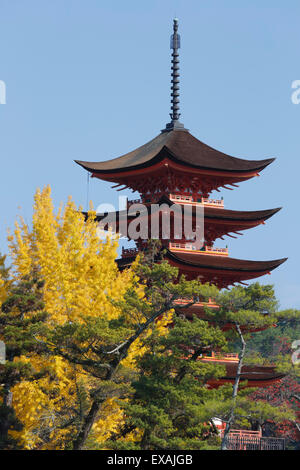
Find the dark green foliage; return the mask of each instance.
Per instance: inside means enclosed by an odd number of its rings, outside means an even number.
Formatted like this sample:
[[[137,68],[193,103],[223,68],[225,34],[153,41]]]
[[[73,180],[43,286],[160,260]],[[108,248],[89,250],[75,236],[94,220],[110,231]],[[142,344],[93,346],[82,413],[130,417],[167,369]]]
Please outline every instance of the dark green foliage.
[[[291,344],[295,340],[300,340],[300,323],[299,318],[293,318],[290,322],[286,321],[279,321],[276,319],[275,328],[274,326],[264,331],[259,332],[256,334],[249,340],[248,345],[249,351],[255,351],[261,354],[262,357],[271,359],[276,357],[278,353],[278,346],[284,337],[284,339]],[[284,314],[280,311],[280,315]]]
[[[193,321],[178,318],[174,319],[174,323],[167,336],[159,336],[156,330],[143,342],[147,347],[147,352],[137,362],[139,376],[137,381],[133,382],[134,394],[128,404],[123,405],[126,417],[125,429],[130,431],[139,430],[135,443],[123,441],[119,439],[107,443],[108,447],[120,449],[125,448],[144,449],[202,449],[217,448],[219,440],[210,423],[213,414],[218,408],[219,404],[220,392],[204,387],[207,380],[224,375],[224,370],[222,366],[202,362],[198,360],[208,348],[215,348],[220,349],[226,345],[224,335],[219,329],[211,327],[204,321],[194,317]]]
[[[5,343],[6,351],[6,362],[0,365],[0,384],[2,385],[0,393],[1,400],[0,411],[0,449],[15,449],[20,448],[20,443],[9,435],[10,430],[18,431],[22,429],[22,425],[16,417],[12,404],[12,395],[11,391],[12,387],[24,379],[28,380],[37,379],[45,373],[44,371],[37,373],[29,363],[16,358],[33,352],[40,353],[44,352],[45,348],[34,336],[35,329],[40,326],[47,316],[43,310],[44,306],[42,299],[42,289],[43,283],[38,280],[36,276],[29,276],[10,286],[6,300],[2,304],[0,318],[0,338]]]
[[[131,346],[135,346],[141,340],[146,341],[147,336],[155,326],[155,322],[172,309],[177,299],[189,299],[192,305],[200,297],[206,300],[218,293],[216,288],[203,285],[196,281],[187,282],[183,277],[177,283],[178,270],[162,260],[158,264],[159,248],[153,243],[143,257],[136,269],[137,276],[136,285],[130,288],[125,295],[124,299],[114,303],[121,311],[120,317],[112,321],[106,318],[84,317],[78,322],[67,323],[52,329],[44,328],[42,332],[46,343],[51,343],[51,353],[62,357],[72,364],[78,364],[94,378],[94,385],[86,391],[90,405],[88,409],[82,412],[80,420],[76,419],[78,423],[78,433],[73,443],[73,449],[80,449],[84,447],[92,426],[100,412],[102,406],[108,398],[123,398],[131,397],[133,392],[131,384],[138,373],[126,367],[121,363],[127,356]],[[213,329],[206,330],[208,327],[206,322],[201,323],[202,332],[206,331],[207,339],[200,348],[207,347],[209,341],[225,344],[223,335],[219,330],[213,334]],[[188,344],[195,326],[186,321],[185,330],[182,329],[180,342]],[[183,364],[186,350],[181,347],[177,351],[176,356]],[[194,376],[198,366],[191,364],[187,369],[187,373],[191,374],[195,367]],[[144,289],[144,296],[139,295],[141,283]],[[212,372],[206,367],[206,376],[211,376]],[[205,376],[199,373],[199,380]],[[195,337],[200,338],[198,332]]]
[[[250,391],[239,385],[239,374],[234,387],[228,385],[215,389],[208,388],[207,381],[226,376],[225,368],[211,362],[201,362],[201,357],[213,351],[239,351],[241,363],[275,362],[282,370],[295,373],[290,357],[281,350],[275,350],[271,342],[283,333],[291,339],[299,339],[299,311],[276,312],[278,307],[273,288],[255,283],[248,287],[235,287],[229,291],[221,292],[215,287],[177,277],[179,271],[164,261],[158,243],[150,243],[148,251],[143,255],[136,269],[136,285],[128,289],[123,300],[112,301],[121,311],[119,318],[112,320],[104,317],[86,316],[77,321],[54,326],[46,324],[42,292],[43,284],[35,274],[9,285],[9,273],[4,264],[4,257],[0,257],[0,270],[9,287],[7,299],[3,302],[0,317],[0,337],[6,344],[7,362],[0,366],[1,397],[0,414],[0,449],[16,449],[22,446],[9,436],[9,430],[20,430],[23,426],[16,418],[12,405],[11,388],[22,380],[38,379],[48,371],[37,373],[28,362],[20,360],[20,356],[35,353],[61,356],[75,368],[78,364],[90,377],[88,386],[81,380],[76,385],[77,406],[69,408],[61,419],[61,428],[71,426],[74,430],[72,441],[66,443],[65,449],[103,448],[118,449],[149,449],[153,450],[176,449],[220,449],[220,439],[212,419],[218,417],[237,427],[258,427],[270,419],[277,423],[284,419],[294,420],[293,410],[250,398]],[[112,435],[106,443],[93,442],[92,426],[101,416],[101,408],[108,398],[116,398],[125,412],[124,426]],[[205,309],[205,318],[189,320],[182,317],[177,301],[182,298],[190,304],[214,298],[221,308],[216,310]],[[146,351],[136,357],[136,370],[123,365],[131,347],[136,345]],[[168,334],[163,335],[158,330],[156,322],[171,310],[175,312],[169,320]],[[266,328],[263,332],[249,334],[246,330]],[[231,330],[223,332],[224,325],[231,325]],[[139,295],[141,283],[144,289],[144,296]],[[278,328],[270,327],[276,323]]]

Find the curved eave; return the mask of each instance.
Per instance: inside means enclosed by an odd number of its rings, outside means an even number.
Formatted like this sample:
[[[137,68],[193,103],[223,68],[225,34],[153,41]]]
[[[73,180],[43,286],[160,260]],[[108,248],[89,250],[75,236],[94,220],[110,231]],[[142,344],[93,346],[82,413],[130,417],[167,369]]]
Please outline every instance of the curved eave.
[[[132,256],[124,258],[119,258],[115,260],[117,264],[119,269],[122,270],[130,267],[133,262],[134,262],[135,258],[135,256]]]
[[[240,379],[242,382],[247,380],[249,386],[261,386],[274,383],[279,381],[286,376],[285,375],[276,371],[276,366],[262,366],[243,366]],[[232,362],[230,363],[226,361],[211,361],[201,360],[201,362],[207,362],[222,365],[226,367],[226,376],[222,377],[214,382],[220,385],[220,382],[226,383],[227,382],[233,383],[235,381],[238,364],[238,362]]]
[[[268,261],[258,261],[242,260],[229,257],[224,257],[193,253],[177,253],[167,250],[166,256],[169,260],[174,261],[177,265],[188,266],[192,268],[198,268],[220,271],[259,273],[269,272],[275,269],[287,260],[286,258]]]
[[[240,378],[240,383],[246,382],[246,387],[250,388],[255,387],[262,388],[266,387],[271,386],[281,381],[285,376],[283,374],[281,375],[277,375],[271,378],[266,378],[256,379],[249,377]],[[234,378],[236,377],[223,377],[223,378],[212,380],[208,380],[207,383],[211,388],[217,388],[228,383],[234,384],[236,379]]]
[[[222,220],[233,221],[263,221],[268,219],[278,212],[282,209],[281,207],[272,209],[261,210],[257,211],[240,211],[224,209],[217,207],[209,207],[204,205],[204,214],[205,218],[210,219]],[[173,205],[179,205],[183,207],[186,205],[178,201],[172,201],[167,195],[163,195],[157,202],[157,204],[162,204],[164,203],[170,206]],[[192,209],[194,214],[196,206],[192,204],[188,204]]]
[[[227,257],[208,255],[193,253],[176,253],[166,249],[166,254],[165,258],[167,259],[180,269],[189,269],[196,274],[199,272],[207,271],[215,275],[221,272],[226,273],[229,275],[235,275],[242,274],[242,279],[250,279],[253,277],[258,277],[268,273],[275,269],[287,260],[286,258],[268,261],[255,261],[243,260]],[[135,258],[134,256],[122,258],[116,260],[118,267],[122,270],[130,267]]]
[[[91,162],[76,160],[74,161],[88,171],[97,174],[105,176],[112,175],[115,173],[134,172],[140,169],[150,167],[162,160],[166,158],[182,166],[198,169],[229,173],[240,173],[259,172],[275,160],[274,158],[259,160],[250,160],[233,157],[219,151],[205,144],[194,137],[187,131],[172,131],[159,135],[146,144],[120,157],[102,162]]]
[[[282,209],[280,208],[270,209],[266,210],[254,211],[238,211],[208,207],[204,207],[204,217],[208,220],[212,219],[215,221],[242,222],[258,222],[267,220]],[[118,220],[120,212],[121,213],[126,215],[126,211],[117,211],[114,213],[110,213],[110,215]],[[96,218],[99,222],[107,214],[97,214]],[[137,215],[131,215],[127,214],[128,219],[135,218]],[[84,212],[83,213],[86,217],[88,213]],[[159,203],[163,202],[163,198]],[[149,212],[148,214],[149,218],[150,216]]]
[[[210,219],[217,219],[229,221],[249,221],[253,222],[258,221],[264,221],[269,219],[275,214],[281,210],[281,208],[277,208],[257,211],[237,211],[224,209],[214,208],[206,207],[208,208],[204,208],[204,214],[205,218]]]

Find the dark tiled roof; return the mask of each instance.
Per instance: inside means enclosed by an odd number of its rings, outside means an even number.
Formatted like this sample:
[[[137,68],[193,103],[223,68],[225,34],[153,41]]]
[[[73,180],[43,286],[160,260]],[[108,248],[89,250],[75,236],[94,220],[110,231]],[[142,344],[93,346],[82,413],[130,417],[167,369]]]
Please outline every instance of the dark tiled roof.
[[[216,219],[232,221],[252,221],[267,220],[280,210],[281,208],[270,209],[266,210],[254,211],[237,211],[217,208],[211,207],[204,207],[204,214],[205,218],[210,219]],[[118,220],[119,215],[123,214],[125,215],[127,211],[116,211],[115,215],[117,220]],[[101,221],[105,215],[100,214],[96,216],[96,220]],[[135,215],[128,215],[128,219],[135,218]],[[87,217],[87,212],[82,213]],[[163,203],[162,199],[159,204]],[[172,201],[170,205],[174,204]],[[148,211],[149,215],[151,213]]]
[[[166,257],[182,264],[193,266],[200,268],[235,271],[258,272],[272,271],[287,260],[286,258],[268,261],[257,261],[243,260],[227,257],[199,254],[191,252],[177,252],[175,253],[168,250],[166,256]]]
[[[168,249],[166,252],[165,258],[175,262],[176,264],[187,265],[192,267],[219,271],[220,270],[240,272],[253,272],[251,273],[260,272],[268,272],[275,269],[287,260],[287,258],[267,261],[262,261],[242,260],[229,257],[200,254],[193,252],[172,252]],[[134,258],[127,257],[129,258],[119,259],[117,261],[120,270],[130,266],[134,259]]]
[[[176,162],[192,167],[202,169],[233,172],[239,172],[260,171],[272,162],[274,158],[262,160],[251,160],[236,158],[225,154],[207,145],[200,141],[185,130],[174,130],[169,132],[165,132],[160,134],[149,142],[138,148],[120,157],[105,161],[97,162],[75,161],[80,165],[89,171],[96,173],[107,173],[131,170],[148,167],[164,158],[168,158]]]
[[[228,220],[243,220],[248,221],[263,220],[267,220],[280,210],[281,208],[270,209],[266,210],[254,211],[238,211],[208,207],[204,207],[204,214],[206,218],[212,218]]]
[[[214,207],[204,206],[204,214],[206,218],[222,219],[227,220],[234,220],[232,221],[240,220],[251,221],[262,220],[266,220],[271,217],[282,208],[277,208],[264,210],[254,211],[239,211],[224,209],[218,207]],[[171,201],[167,195],[163,195],[156,204],[161,204],[165,203],[170,206],[174,204],[181,205],[179,201]],[[195,210],[195,206],[193,204],[193,210]]]
[[[276,372],[276,366],[264,366],[256,365],[250,366],[244,365],[242,369],[242,373],[241,378],[242,380],[246,380],[253,381],[251,380],[260,381],[279,379],[283,378],[284,374]],[[236,376],[237,367],[237,363],[223,363],[226,367],[226,378],[234,380]]]

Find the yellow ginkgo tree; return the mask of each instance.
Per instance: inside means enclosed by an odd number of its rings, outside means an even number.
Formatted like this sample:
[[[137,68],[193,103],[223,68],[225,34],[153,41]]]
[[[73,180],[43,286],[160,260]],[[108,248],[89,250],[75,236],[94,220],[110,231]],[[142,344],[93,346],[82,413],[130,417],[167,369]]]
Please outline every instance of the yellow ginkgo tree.
[[[12,265],[11,269],[14,283],[18,283],[36,273],[43,282],[43,293],[44,309],[47,313],[47,318],[43,325],[50,331],[61,325],[84,324],[92,319],[110,321],[119,317],[120,309],[114,305],[114,300],[120,300],[130,286],[136,281],[136,277],[131,270],[120,273],[115,262],[117,254],[117,242],[110,239],[100,240],[97,234],[97,225],[94,212],[90,211],[87,221],[70,198],[64,209],[60,209],[56,215],[53,207],[50,188],[36,191],[32,227],[28,227],[22,219],[16,223],[14,233],[9,236],[9,242]],[[72,434],[76,432],[82,411],[82,396],[89,396],[89,390],[94,387],[95,378],[89,376],[88,371],[84,371],[81,366],[69,362],[60,355],[52,354],[50,343],[46,345],[45,354],[30,354],[22,358],[38,371],[47,368],[48,373],[38,380],[23,380],[12,388],[13,404],[17,416],[24,425],[23,430],[16,434],[23,442],[24,448],[63,448]],[[105,433],[122,418],[112,402],[113,411],[110,419],[106,420]],[[36,331],[36,341],[42,343],[45,339]],[[90,403],[87,397],[85,407]],[[107,415],[108,404],[105,411]]]
[[[19,381],[11,388],[13,408],[17,418],[23,425],[23,429],[12,431],[12,435],[27,449],[71,449],[102,448],[110,437],[122,439],[123,414],[119,406],[120,400],[130,400],[132,393],[131,384],[136,375],[135,359],[145,351],[144,340],[155,328],[160,336],[168,333],[166,326],[172,322],[173,309],[179,297],[195,301],[200,297],[206,299],[217,294],[214,287],[202,286],[196,281],[187,281],[183,278],[177,279],[178,271],[158,256],[159,249],[154,245],[141,261],[137,259],[130,269],[120,272],[115,261],[117,254],[117,241],[111,237],[100,240],[94,211],[90,210],[85,217],[71,199],[56,213],[53,206],[50,187],[36,191],[32,223],[30,227],[21,219],[16,225],[14,233],[9,235],[9,245],[12,262],[11,273],[13,286],[26,282],[37,283],[43,302],[40,322],[33,321],[36,314],[28,309],[22,317],[22,321],[31,321],[26,331],[26,336],[30,333],[33,346],[29,352],[13,359],[31,368],[31,375]],[[135,439],[127,431],[127,439]]]

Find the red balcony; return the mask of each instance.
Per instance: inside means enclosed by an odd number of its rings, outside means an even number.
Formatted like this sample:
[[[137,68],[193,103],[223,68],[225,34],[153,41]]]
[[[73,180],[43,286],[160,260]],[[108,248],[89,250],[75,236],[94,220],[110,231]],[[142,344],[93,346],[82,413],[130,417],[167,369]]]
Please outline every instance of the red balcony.
[[[285,439],[281,438],[266,437],[262,437],[261,432],[257,431],[239,430],[231,430],[227,437],[227,441],[226,445],[228,450],[285,450]],[[224,431],[221,431],[221,437],[223,437]]]
[[[202,356],[201,360],[205,362],[237,362],[239,361],[239,357],[238,354],[234,353],[221,353],[211,351],[211,356]]]
[[[202,205],[206,206],[224,209],[224,203],[223,199],[213,199],[200,197],[196,198],[190,195],[180,194],[169,194],[169,199],[174,202],[182,204]],[[140,204],[152,202],[156,202],[159,197],[163,195],[163,193],[155,193],[154,195],[150,195],[143,200],[142,199],[128,200],[127,203],[127,207],[133,204]]]
[[[220,256],[228,256],[228,248],[221,248],[209,246],[205,246],[200,250],[196,250],[196,246],[192,243],[188,243],[172,242],[168,244],[171,251],[187,251],[191,252],[192,251],[198,254],[204,254]]]
[[[126,249],[122,247],[122,258],[125,258],[136,257],[138,253],[138,250],[135,248],[130,248]]]
[[[185,204],[199,204],[207,206],[220,208],[224,208],[224,203],[223,199],[220,200],[200,197],[196,199],[189,195],[179,194],[170,194],[169,197],[171,201],[177,202]]]
[[[279,438],[267,437],[263,437],[261,431],[244,430],[240,430],[232,429],[229,433],[227,437],[227,449],[230,450],[285,450],[285,439]],[[214,425],[218,430],[221,438],[223,438],[226,426],[225,422],[218,418],[213,418]]]

